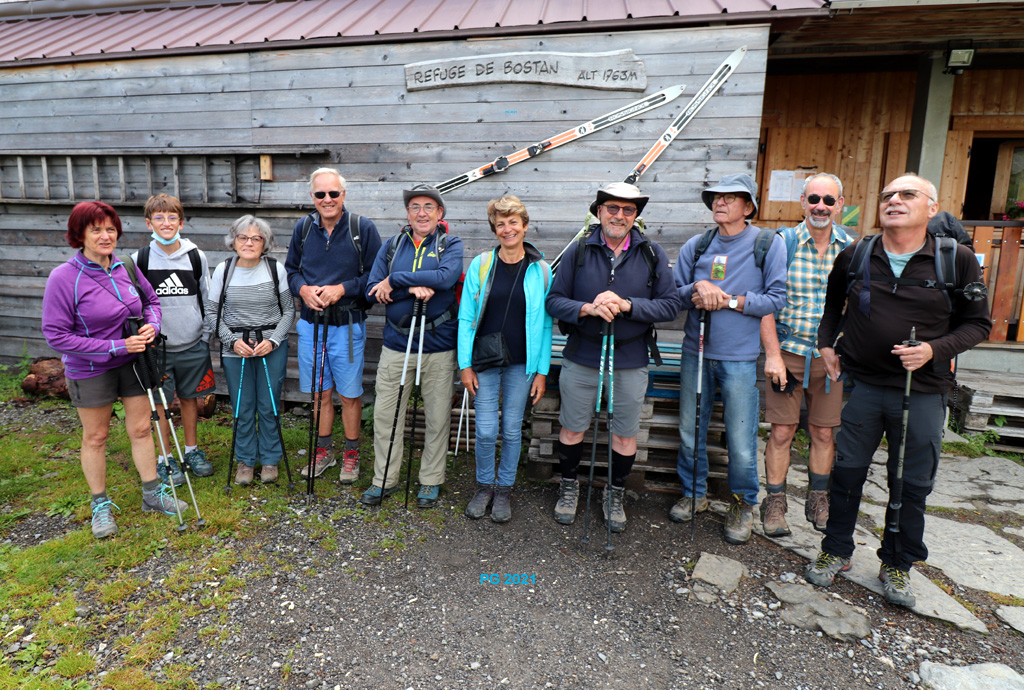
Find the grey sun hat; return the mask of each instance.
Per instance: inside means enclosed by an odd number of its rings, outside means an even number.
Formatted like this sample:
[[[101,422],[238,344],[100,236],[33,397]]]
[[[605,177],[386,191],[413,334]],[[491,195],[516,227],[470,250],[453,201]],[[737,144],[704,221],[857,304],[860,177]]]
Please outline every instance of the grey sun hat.
[[[650,197],[643,195],[635,185],[619,182],[609,183],[606,187],[597,191],[596,200],[591,204],[590,209],[591,214],[596,216],[598,207],[610,199],[615,200],[630,201],[635,203],[637,207],[637,215],[641,214]]]
[[[408,206],[412,198],[419,196],[426,196],[433,200],[443,209],[445,205],[443,201],[440,193],[435,187],[425,184],[419,184],[408,190],[403,190],[403,196],[404,206]]]
[[[754,211],[746,217],[753,218],[757,213],[757,184],[747,173],[725,175],[718,184],[702,191],[701,196],[702,200],[709,210],[711,210],[713,198],[716,193],[746,193],[754,206]]]

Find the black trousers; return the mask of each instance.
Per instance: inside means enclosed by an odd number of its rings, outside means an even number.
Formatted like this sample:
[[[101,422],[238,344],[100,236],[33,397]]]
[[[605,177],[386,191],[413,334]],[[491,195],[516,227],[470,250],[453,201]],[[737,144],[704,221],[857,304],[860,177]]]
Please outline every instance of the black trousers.
[[[858,381],[843,411],[830,492],[830,514],[822,544],[822,551],[845,558],[852,556],[855,547],[853,536],[864,485],[872,458],[884,434],[888,444],[888,480],[890,488],[896,474],[901,434],[903,389],[870,385]],[[932,488],[938,466],[945,410],[945,395],[911,392],[903,470],[903,488],[898,535],[886,529],[877,553],[883,564],[908,571],[914,562],[927,560],[928,552],[923,540],[926,499]],[[886,508],[886,525],[890,522],[891,509]]]

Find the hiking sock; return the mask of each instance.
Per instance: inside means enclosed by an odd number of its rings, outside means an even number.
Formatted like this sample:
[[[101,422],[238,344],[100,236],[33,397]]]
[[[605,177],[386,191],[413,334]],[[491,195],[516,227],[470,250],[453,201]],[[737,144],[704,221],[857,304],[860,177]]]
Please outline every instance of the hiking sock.
[[[830,474],[816,474],[812,472],[809,472],[810,490],[815,491],[827,491],[829,487]]]
[[[198,445],[191,446],[187,445],[186,445],[184,449],[184,452],[187,456],[187,454],[197,450],[198,449]]]
[[[320,448],[333,448],[332,436],[329,434],[326,435],[318,436],[317,447]]]
[[[105,490],[97,494],[91,494],[91,500],[93,505],[97,504],[103,501],[108,500]]]
[[[359,438],[353,439],[345,438],[345,451],[358,450]]]
[[[630,473],[636,457],[636,453],[629,455],[625,455],[612,450],[612,486],[616,488],[624,488],[627,479]]]
[[[582,456],[583,447],[583,443],[568,445],[559,441],[557,451],[562,479],[571,480],[576,480],[578,467]]]
[[[786,489],[786,483],[785,481],[780,484],[770,484],[766,482],[766,486],[767,492],[775,494],[780,493],[784,493]]]
[[[152,493],[156,491],[159,487],[161,482],[159,477],[153,480],[143,482],[142,486],[144,493]]]

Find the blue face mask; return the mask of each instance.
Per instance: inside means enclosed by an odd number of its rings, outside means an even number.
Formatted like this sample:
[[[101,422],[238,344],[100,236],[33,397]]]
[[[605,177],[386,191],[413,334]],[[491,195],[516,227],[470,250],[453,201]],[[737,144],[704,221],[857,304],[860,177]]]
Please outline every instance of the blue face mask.
[[[154,240],[163,245],[168,246],[173,244],[179,241],[180,236],[180,232],[175,234],[173,238],[169,239],[165,239],[159,235],[155,231],[151,235]]]

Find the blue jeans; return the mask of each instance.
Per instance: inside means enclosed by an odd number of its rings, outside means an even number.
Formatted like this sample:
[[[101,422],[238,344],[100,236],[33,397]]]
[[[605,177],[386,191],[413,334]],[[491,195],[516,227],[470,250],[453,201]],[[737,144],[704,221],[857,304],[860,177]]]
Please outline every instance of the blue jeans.
[[[525,364],[517,364],[506,367],[497,367],[477,373],[479,388],[474,400],[476,435],[475,457],[477,481],[482,484],[495,484],[495,450],[499,424],[499,395],[501,402],[501,428],[502,446],[501,457],[497,472],[497,485],[508,487],[514,485],[522,444],[522,423],[533,377],[527,377]]]
[[[705,442],[715,397],[715,388],[720,386],[724,409],[724,418],[729,459],[728,466],[728,480],[730,492],[739,496],[749,505],[757,505],[759,482],[756,457],[759,414],[756,361],[732,361],[704,359],[700,419],[700,429],[696,454],[697,462],[697,483],[693,487],[694,447],[694,430],[696,411],[696,388],[698,357],[694,354],[683,353],[681,363],[680,409],[679,427],[681,443],[677,461],[677,471],[682,483],[684,496],[704,496],[707,492],[707,476],[709,468]]]
[[[278,465],[283,454],[274,413],[275,404],[279,415],[281,410],[281,393],[287,365],[287,342],[284,342],[264,358],[223,357],[222,361],[231,402],[232,415],[238,409],[238,417],[235,435],[235,456],[238,461],[252,467],[258,463],[265,466]],[[273,389],[273,401],[270,393]]]

